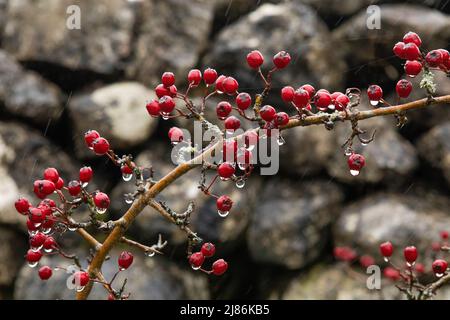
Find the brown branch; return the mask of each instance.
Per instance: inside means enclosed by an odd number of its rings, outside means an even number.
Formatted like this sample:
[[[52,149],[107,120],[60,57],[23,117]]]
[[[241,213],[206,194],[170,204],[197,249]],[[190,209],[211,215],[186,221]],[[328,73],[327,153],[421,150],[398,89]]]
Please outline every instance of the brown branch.
[[[95,254],[88,269],[91,276],[95,276],[99,271],[108,253],[123,236],[129,226],[146,206],[150,204],[154,208],[161,214],[167,217],[166,212],[160,208],[156,201],[150,201],[176,180],[194,168],[200,166],[202,162],[205,158],[209,158],[214,151],[220,152],[222,146],[221,139],[198,156],[190,161],[179,165],[156,183],[132,205],[120,220],[121,222],[112,231]],[[450,95],[445,96],[437,97],[432,100],[427,99],[423,99],[395,106],[379,108],[373,110],[357,112],[356,117],[357,120],[362,120],[378,116],[397,114],[413,109],[420,109],[432,104],[443,103],[450,104]],[[299,126],[320,125],[326,120],[330,121],[349,120],[353,116],[342,112],[332,114],[323,114],[305,117],[304,119],[293,119],[285,126],[281,128],[283,130]],[[87,299],[92,287],[92,281],[85,289],[77,294],[77,299]],[[241,139],[242,135],[235,137],[235,139]],[[444,281],[443,278],[436,283]],[[260,129],[253,129],[257,131]]]

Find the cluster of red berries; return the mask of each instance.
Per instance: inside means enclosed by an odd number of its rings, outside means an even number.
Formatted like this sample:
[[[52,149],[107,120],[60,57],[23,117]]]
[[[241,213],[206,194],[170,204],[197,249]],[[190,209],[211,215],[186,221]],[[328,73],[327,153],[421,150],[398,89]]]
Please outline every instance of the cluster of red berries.
[[[95,130],[90,130],[85,133],[84,138],[87,145],[89,149],[94,151],[97,155],[103,155],[107,153],[110,149],[110,145],[107,139],[101,137],[99,133]]]
[[[363,255],[358,258],[356,251],[349,247],[345,246],[340,246],[342,247],[335,247],[333,251],[333,256],[334,254],[335,259],[345,262],[349,263],[353,263],[354,261],[358,260],[359,264],[364,268],[368,268],[370,266],[375,264],[375,260],[372,256],[368,255]]]
[[[210,243],[204,243],[202,246],[200,251],[193,253],[189,256],[189,262],[191,266],[194,270],[201,270],[207,273],[211,273],[215,275],[219,276],[225,273],[228,268],[228,263],[223,259],[219,259],[215,261],[212,265],[212,271],[206,271],[201,268],[206,258],[210,258],[210,257],[214,256],[216,250],[214,244]]]

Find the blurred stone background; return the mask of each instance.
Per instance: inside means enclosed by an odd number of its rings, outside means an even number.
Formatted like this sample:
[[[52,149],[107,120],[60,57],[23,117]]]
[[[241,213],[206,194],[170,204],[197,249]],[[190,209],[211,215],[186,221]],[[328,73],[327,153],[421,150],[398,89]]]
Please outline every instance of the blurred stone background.
[[[245,56],[250,50],[259,49],[269,62],[272,55],[281,50],[288,50],[293,57],[292,66],[276,74],[271,103],[283,110],[278,91],[287,84],[297,87],[305,83],[340,91],[357,86],[363,89],[374,82],[381,85],[388,100],[393,102],[393,85],[403,75],[401,61],[392,55],[391,47],[409,30],[420,33],[424,49],[450,48],[450,4],[444,0],[403,1],[306,0],[274,1],[240,0],[0,0],[0,299],[71,299],[74,292],[65,289],[66,274],[60,271],[48,282],[40,282],[36,270],[25,265],[22,257],[28,248],[23,218],[14,211],[13,203],[19,195],[30,196],[33,182],[47,166],[56,166],[66,181],[76,177],[80,165],[91,165],[95,171],[95,184],[113,196],[111,217],[117,217],[128,208],[121,195],[129,189],[113,166],[85,151],[82,136],[87,129],[95,128],[109,139],[116,150],[134,154],[140,164],[152,163],[159,177],[174,167],[169,160],[170,148],[166,133],[173,123],[150,118],[145,111],[145,102],[155,96],[153,90],[164,70],[176,73],[178,89],[184,89],[188,69],[212,67],[239,80],[242,89],[254,94],[261,88],[253,73],[246,67]],[[192,223],[203,239],[218,243],[218,254],[230,262],[230,270],[222,277],[206,277],[191,270],[184,258],[185,242],[182,234],[149,209],[131,227],[130,236],[150,244],[162,233],[170,242],[163,257],[147,258],[136,253],[136,264],[124,276],[129,275],[128,289],[134,299],[216,299],[239,298],[306,299],[394,299],[402,297],[390,283],[384,281],[382,293],[365,289],[364,271],[356,263],[353,267],[363,278],[355,277],[332,257],[332,248],[337,245],[351,246],[361,254],[371,254],[382,264],[377,253],[379,242],[390,240],[397,246],[416,245],[424,258],[442,230],[450,230],[449,204],[450,181],[450,107],[437,106],[408,113],[409,123],[398,130],[392,117],[365,121],[363,127],[378,132],[376,140],[364,149],[368,164],[359,177],[349,175],[340,145],[347,137],[349,125],[340,125],[331,133],[322,127],[298,128],[285,133],[287,142],[282,148],[281,171],[277,176],[263,177],[253,176],[242,191],[223,182],[217,187],[231,195],[238,205],[226,220],[217,217],[214,203],[197,191],[198,172],[191,172],[167,190],[163,197],[175,208],[183,208],[188,199],[196,199],[198,206]],[[81,30],[66,29],[67,7],[73,4],[81,7]],[[373,3],[381,8],[381,29],[368,30],[366,9]],[[68,249],[85,253],[87,249],[76,236],[70,236],[62,243]],[[109,277],[115,271],[117,254],[114,250],[104,268]],[[450,94],[450,79],[439,77],[438,94]],[[68,264],[54,257],[46,260],[52,266]],[[92,298],[105,298],[104,291],[96,290]],[[421,97],[423,93],[417,88],[410,99]],[[442,290],[439,298],[450,298],[450,292]],[[431,260],[423,258],[428,270]]]

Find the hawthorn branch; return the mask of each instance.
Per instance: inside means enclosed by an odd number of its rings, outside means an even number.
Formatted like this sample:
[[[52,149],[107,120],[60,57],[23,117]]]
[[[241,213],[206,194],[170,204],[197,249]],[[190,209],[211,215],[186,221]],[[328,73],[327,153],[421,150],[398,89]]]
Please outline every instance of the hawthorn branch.
[[[120,240],[130,225],[143,210],[147,205],[151,206],[163,216],[174,222],[172,217],[161,206],[161,205],[153,199],[176,180],[191,170],[199,166],[215,152],[219,152],[222,147],[222,139],[214,143],[201,154],[186,163],[180,164],[146,191],[128,210],[121,219],[122,223],[115,226],[93,257],[88,269],[89,274],[93,277],[99,272],[105,259],[110,251]],[[280,129],[284,130],[300,126],[321,125],[326,121],[347,121],[354,117],[358,120],[363,120],[378,116],[395,115],[401,114],[408,110],[419,109],[435,104],[450,104],[450,95],[446,95],[435,98],[431,100],[426,98],[411,102],[394,106],[379,108],[372,110],[357,112],[356,115],[343,112],[336,112],[332,114],[323,114],[308,116],[302,119],[291,119],[288,124]],[[86,299],[92,288],[92,280],[81,292],[77,293],[77,299]],[[435,290],[446,282],[450,280],[450,276],[444,277],[432,285],[431,290]],[[234,138],[237,139],[242,139],[243,134]],[[260,131],[257,127],[254,131]]]

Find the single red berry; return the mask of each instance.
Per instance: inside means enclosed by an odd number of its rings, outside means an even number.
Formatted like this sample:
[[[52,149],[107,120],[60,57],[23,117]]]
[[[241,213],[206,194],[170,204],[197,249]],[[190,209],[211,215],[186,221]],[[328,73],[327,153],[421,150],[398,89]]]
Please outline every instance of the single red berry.
[[[47,216],[45,220],[42,224],[43,225],[41,225],[43,229],[51,229],[55,223],[56,220],[55,219],[53,216]]]
[[[32,207],[29,210],[29,217],[30,221],[34,224],[37,224],[41,223],[45,220],[46,216],[42,211],[41,209]]]
[[[233,116],[230,116],[226,118],[224,122],[224,125],[227,131],[228,130],[233,131],[239,129],[241,125],[241,123],[239,119],[237,117]]]
[[[214,84],[217,79],[218,75],[215,69],[209,68],[208,68],[204,71],[203,75],[204,81],[206,85],[210,85]]]
[[[133,253],[131,253],[127,251],[122,251],[118,259],[118,264],[120,269],[128,269],[129,267],[132,263],[134,258],[132,254]]]
[[[93,174],[93,172],[92,168],[88,166],[85,166],[81,168],[79,172],[79,180],[84,183],[85,183],[89,182],[92,178]]]
[[[133,173],[133,168],[126,164],[123,164],[121,167],[121,171],[122,175],[132,175]]]
[[[437,259],[432,263],[432,267],[433,271],[436,275],[442,276],[447,270],[448,266],[448,264],[445,260],[441,259]]]
[[[50,236],[47,236],[43,244],[43,248],[46,250],[51,250],[55,248],[56,248],[57,244],[54,238]]]
[[[377,85],[370,85],[367,90],[367,94],[370,101],[375,102],[377,102],[382,99],[383,95],[383,92],[381,87]]]
[[[433,251],[438,252],[441,250],[441,243],[436,241],[434,242],[432,242],[431,247]]]
[[[34,183],[34,193],[41,199],[45,198],[45,196],[52,194],[56,189],[56,187],[54,183],[48,180],[36,180]]]
[[[237,80],[232,77],[227,77],[223,82],[223,86],[224,92],[230,95],[231,95],[235,94],[238,89],[239,86]]]
[[[52,275],[52,269],[48,266],[44,266],[39,269],[38,274],[41,280],[48,280]]]
[[[423,274],[421,273],[425,273],[425,267],[424,265],[420,263],[416,263],[415,265],[415,269],[417,272]]]
[[[228,196],[224,195],[220,197],[219,197],[216,202],[217,206],[217,209],[222,212],[229,212],[231,209],[233,204],[232,200]]]
[[[440,232],[440,236],[443,240],[447,240],[449,237],[449,232],[447,231],[442,231]]]
[[[404,251],[404,255],[405,259],[409,264],[413,264],[416,261],[418,254],[416,247],[412,246],[407,246],[409,247],[405,247]]]
[[[398,281],[401,277],[400,272],[392,267],[386,267],[383,271],[384,276],[389,279],[393,281]]]
[[[323,90],[319,90],[314,97],[314,103],[319,110],[321,111],[325,111],[327,110],[329,105],[331,104],[332,100],[331,96],[327,91]]]
[[[93,141],[100,137],[100,134],[95,130],[89,130],[84,134],[84,138],[87,146],[90,148],[92,148]]]
[[[276,109],[269,105],[264,105],[260,110],[260,115],[262,119],[268,122],[269,122],[275,119],[276,115]]]
[[[112,294],[111,293],[109,294],[107,299],[110,301],[116,300],[116,297]]]
[[[206,257],[212,257],[215,253],[215,248],[214,244],[210,243],[204,243],[201,248],[201,253]]]
[[[375,259],[372,257],[368,255],[364,255],[359,258],[360,265],[364,268],[368,268],[370,266],[375,264]]]
[[[281,97],[283,101],[289,103],[287,102],[292,102],[294,98],[294,94],[295,92],[294,88],[290,86],[286,86],[281,89]]]
[[[183,141],[184,137],[183,131],[180,128],[176,127],[172,127],[168,132],[168,136],[171,141],[171,142],[175,144],[180,142]]]
[[[396,89],[397,95],[401,98],[407,98],[410,94],[412,90],[412,86],[411,82],[405,79],[402,79],[398,81],[396,85]]]
[[[398,42],[394,45],[393,50],[394,54],[398,57],[402,59],[405,59],[405,52],[404,54],[405,43],[403,42]]]
[[[159,84],[155,89],[155,94],[156,94],[158,98],[160,98],[166,95],[169,95],[170,97],[170,93],[169,88],[166,88],[163,84]]]
[[[243,92],[241,93],[239,93],[236,98],[236,104],[239,109],[244,110],[245,110],[250,107],[251,103],[252,103],[252,99],[250,95],[250,94]]]
[[[310,96],[308,91],[304,89],[300,88],[294,92],[294,96],[293,101],[296,107],[299,108],[303,108],[308,104],[310,100]]]
[[[59,178],[59,174],[57,170],[58,169],[52,168],[46,168],[44,172],[44,179],[47,180],[54,182],[52,183],[57,183],[57,182]]]
[[[34,251],[30,249],[27,251],[26,258],[27,262],[31,263],[35,263],[39,261],[42,257],[44,255],[40,252],[42,251]]]
[[[283,112],[278,112],[276,115],[275,119],[274,121],[276,126],[283,126],[288,124],[289,122],[289,115],[287,113]]]
[[[93,143],[93,148],[94,152],[98,155],[103,155],[107,153],[109,151],[110,145],[107,139],[106,139],[102,137],[95,139]]]
[[[36,222],[32,222],[30,218],[28,218],[26,222],[27,227],[28,231],[33,232],[33,231],[37,231],[39,228],[39,226],[36,226]]]
[[[313,97],[315,93],[315,89],[312,85],[308,84],[304,84],[306,85],[303,85],[299,88],[305,90],[309,93],[309,97]]]
[[[40,232],[39,232],[35,234],[35,235],[31,237],[29,243],[30,241],[30,246],[34,248],[38,248],[42,246],[47,238],[48,237],[44,234]]]
[[[103,209],[107,209],[108,208],[110,204],[110,200],[107,194],[106,194],[102,192],[96,192],[94,196],[94,202],[97,208]]]
[[[421,46],[422,42],[421,38],[415,33],[410,31],[411,32],[406,33],[403,38],[403,42],[406,44],[407,43],[413,43],[419,47]]]
[[[53,215],[52,214],[52,207],[44,201],[50,199],[44,199],[38,206],[38,207],[42,212],[45,217]]]
[[[219,176],[223,179],[228,179],[232,177],[235,172],[235,167],[231,164],[227,162],[224,162],[218,166],[217,172]]]
[[[227,77],[223,75],[220,75],[217,79],[215,83],[216,89],[218,92],[222,93],[224,92],[224,88],[223,84],[225,80]]]
[[[64,186],[64,180],[60,177],[56,183],[55,182],[55,186],[57,190],[61,190]]]
[[[15,207],[18,213],[23,214],[23,215],[27,214],[29,209],[31,206],[30,202],[25,198],[22,197],[15,201]]]
[[[249,53],[246,58],[249,66],[254,69],[258,69],[263,63],[264,62],[264,58],[262,54],[257,50],[254,50]]]
[[[236,158],[238,147],[237,141],[233,139],[229,140],[224,141],[223,146],[222,152],[223,154],[223,161],[232,162],[234,162]]]
[[[364,156],[359,154],[353,153],[354,154],[350,155],[347,161],[350,172],[353,175],[358,175],[361,170],[364,166],[365,164],[365,160]]]
[[[383,243],[379,246],[382,256],[388,258],[392,256],[393,252],[393,246],[391,242],[388,241]]]
[[[350,262],[356,259],[357,255],[355,251],[352,248],[348,247],[335,247],[333,251],[333,254],[336,259],[343,261]]]
[[[162,84],[167,88],[175,84],[175,75],[171,72],[164,72],[161,79],[162,80]]]
[[[82,189],[80,182],[76,180],[73,180],[69,182],[67,186],[69,194],[74,197],[79,195]]]
[[[154,117],[158,117],[160,114],[160,109],[159,102],[156,100],[152,100],[146,104],[146,108],[150,116]]]
[[[420,51],[418,47],[415,43],[408,43],[404,45],[403,52],[405,59],[410,60],[417,60],[420,56],[421,55]]]
[[[284,51],[279,51],[273,58],[273,62],[275,66],[279,69],[283,69],[284,68],[290,63],[291,59],[290,54]]]
[[[205,258],[202,252],[194,252],[196,253],[191,254],[189,258],[189,262],[193,269],[197,269],[201,268],[202,265],[205,259]]]
[[[213,274],[219,276],[223,274],[227,271],[228,267],[228,263],[223,259],[218,259],[220,260],[217,260],[213,263],[212,268]]]
[[[224,120],[230,114],[232,110],[232,107],[230,103],[226,101],[222,101],[218,103],[216,107],[216,113],[218,117],[220,120]]]
[[[202,74],[200,70],[196,69],[193,69],[189,71],[188,76],[188,83],[192,86],[198,86],[200,83],[202,79]]]
[[[336,110],[341,111],[345,110],[347,106],[350,102],[350,98],[347,95],[343,94],[339,94],[335,99],[334,105]]]
[[[83,271],[78,271],[74,273],[73,278],[73,284],[75,284],[80,287],[84,287],[89,283],[90,279],[89,275],[87,272]]]
[[[429,52],[428,52],[425,58],[425,59],[427,63],[430,67],[438,67],[444,63],[443,55],[442,54],[440,50],[433,50]]]
[[[405,73],[410,76],[414,76],[418,75],[421,71],[423,66],[422,65],[419,61],[413,61],[407,60],[404,66]]]
[[[166,113],[170,113],[174,110],[175,106],[175,103],[172,97],[166,95],[166,96],[161,97],[159,100],[159,105],[161,112]]]

